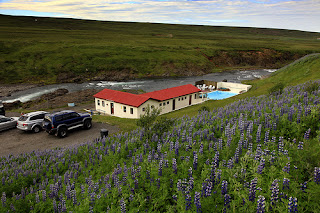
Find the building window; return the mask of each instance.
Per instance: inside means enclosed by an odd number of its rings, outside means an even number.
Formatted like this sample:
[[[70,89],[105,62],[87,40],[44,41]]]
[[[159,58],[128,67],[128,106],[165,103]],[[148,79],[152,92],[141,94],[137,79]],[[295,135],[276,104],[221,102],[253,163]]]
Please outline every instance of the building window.
[[[151,109],[155,108],[154,107],[154,105],[151,105]]]
[[[163,105],[164,106],[167,104],[164,102]]]
[[[169,105],[169,101],[167,101],[168,106]]]
[[[145,108],[142,108],[143,113],[145,110]]]
[[[102,102],[102,106],[104,107],[105,106],[105,102],[103,100]]]
[[[124,112],[126,112],[126,106],[124,106],[123,109]]]
[[[178,101],[180,101],[180,98],[178,98]]]
[[[162,106],[162,103],[160,103],[159,106]]]
[[[197,95],[196,93],[194,99],[197,99]]]
[[[133,114],[133,108],[130,108],[130,114]]]
[[[186,99],[187,99],[187,97],[183,98]]]
[[[100,106],[100,100],[97,100],[97,105]]]

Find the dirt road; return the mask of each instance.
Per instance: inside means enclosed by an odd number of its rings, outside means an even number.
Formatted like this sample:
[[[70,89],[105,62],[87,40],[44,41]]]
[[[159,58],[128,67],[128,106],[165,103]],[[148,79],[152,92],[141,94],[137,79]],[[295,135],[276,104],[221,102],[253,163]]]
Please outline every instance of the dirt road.
[[[7,130],[0,132],[0,156],[6,156],[10,154],[16,155],[22,153],[31,152],[35,150],[41,150],[52,149],[58,147],[64,147],[82,143],[93,140],[100,137],[100,129],[107,129],[110,134],[120,131],[117,127],[108,124],[102,123],[97,123],[93,122],[93,127],[89,130],[84,130],[81,128],[73,130],[69,132],[67,138],[60,138],[49,134],[43,131],[39,133],[25,132],[18,129],[13,129]]]

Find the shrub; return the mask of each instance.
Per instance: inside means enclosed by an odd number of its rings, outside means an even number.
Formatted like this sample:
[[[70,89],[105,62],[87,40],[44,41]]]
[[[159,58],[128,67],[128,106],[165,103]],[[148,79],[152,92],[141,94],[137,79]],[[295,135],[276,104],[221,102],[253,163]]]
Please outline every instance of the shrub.
[[[210,111],[209,107],[207,106],[202,106],[198,111],[199,113],[204,111],[208,111],[206,112]]]
[[[277,94],[275,93],[281,94],[283,89],[284,89],[284,85],[285,86],[281,81],[280,83],[278,83],[271,88],[269,90],[269,94]]]
[[[319,90],[319,83],[315,82],[310,83],[306,88],[305,91],[311,94],[314,90],[315,91]]]

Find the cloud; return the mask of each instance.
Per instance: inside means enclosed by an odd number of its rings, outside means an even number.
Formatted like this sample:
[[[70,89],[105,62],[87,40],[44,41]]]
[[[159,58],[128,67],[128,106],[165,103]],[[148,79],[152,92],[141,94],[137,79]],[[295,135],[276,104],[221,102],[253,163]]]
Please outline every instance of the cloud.
[[[72,0],[5,0],[0,3],[0,13],[10,13],[10,11],[27,11],[46,14],[56,14],[56,16],[101,20],[116,21],[150,22],[163,23],[196,24],[235,26],[263,27],[272,28],[294,29],[320,32],[320,25],[318,20],[320,16],[320,1],[314,0],[119,0],[115,1],[107,0],[92,0],[88,1]]]

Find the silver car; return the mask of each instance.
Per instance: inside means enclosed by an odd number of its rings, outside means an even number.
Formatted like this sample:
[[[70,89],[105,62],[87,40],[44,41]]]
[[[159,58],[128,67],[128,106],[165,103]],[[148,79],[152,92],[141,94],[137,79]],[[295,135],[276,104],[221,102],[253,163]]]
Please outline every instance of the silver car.
[[[42,124],[45,114],[48,114],[48,112],[44,111],[35,111],[37,112],[33,112],[25,114],[20,117],[17,122],[17,128],[21,130],[28,131],[32,131],[35,133],[37,133],[41,131],[42,129]]]
[[[8,129],[15,128],[16,126],[18,117],[7,117],[0,115],[0,131],[2,131]]]

